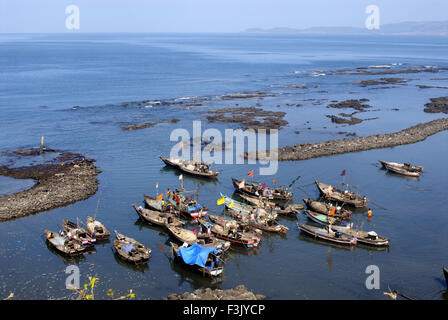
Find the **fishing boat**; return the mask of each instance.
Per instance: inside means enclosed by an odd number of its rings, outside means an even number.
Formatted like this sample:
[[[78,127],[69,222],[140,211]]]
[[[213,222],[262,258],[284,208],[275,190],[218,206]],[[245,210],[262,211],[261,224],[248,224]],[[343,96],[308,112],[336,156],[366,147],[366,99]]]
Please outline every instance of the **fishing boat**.
[[[333,218],[329,216],[317,213],[310,210],[305,210],[305,215],[311,220],[321,225],[333,225],[338,226],[342,228],[351,228],[353,224],[354,223],[344,222],[337,218]]]
[[[322,195],[326,197],[326,199],[339,203],[344,203],[351,206],[358,208],[365,208],[369,202],[369,199],[356,193],[352,192],[348,190],[343,191],[333,187],[333,186],[325,184],[316,180],[315,183],[318,189]]]
[[[351,246],[357,244],[357,239],[343,234],[339,230],[334,231],[329,227],[321,228],[313,226],[297,223],[298,228],[302,231],[316,238],[317,238],[332,242]]]
[[[81,227],[73,222],[67,220],[63,220],[62,222],[62,226],[66,234],[69,239],[74,239],[75,241],[79,241],[82,245],[87,246],[93,246],[93,245],[96,241],[96,239],[91,237],[87,231],[87,230]]]
[[[45,229],[44,233],[46,238],[47,243],[48,243],[59,252],[66,255],[70,256],[74,256],[82,254],[86,249],[86,247],[77,241],[70,240],[65,236],[59,234]]]
[[[245,233],[237,231],[234,227],[229,227],[221,226],[217,224],[211,223],[209,227],[211,232],[218,238],[228,241],[233,245],[248,248],[253,248],[258,246],[261,240],[259,237],[249,235]],[[207,223],[203,220],[198,221],[202,224]]]
[[[177,193],[172,191],[167,193],[167,200],[174,208],[185,216],[189,218],[200,218],[208,214],[208,208],[200,204],[195,200],[191,198],[185,196],[181,193]]]
[[[338,230],[343,234],[351,237],[355,237],[356,238],[358,243],[360,243],[373,246],[389,246],[390,242],[390,240],[384,237],[377,234],[376,232],[372,231],[367,232],[365,231],[357,230],[353,229],[341,228],[338,226],[332,226],[332,229],[337,230]]]
[[[309,199],[304,198],[303,201],[306,205],[309,210],[322,214],[327,215],[333,210],[335,210],[334,215],[335,217],[349,220],[352,214],[352,211],[345,209],[341,207],[328,202],[328,203],[318,201],[314,201],[310,199]]]
[[[87,216],[86,223],[86,227],[87,231],[91,237],[97,240],[104,240],[109,238],[111,234],[110,233],[104,225],[100,222],[89,216]]]
[[[199,161],[191,160],[186,160],[170,158],[160,156],[160,158],[166,165],[174,167],[182,171],[192,175],[208,178],[216,178],[220,172],[210,170],[210,164],[204,163]]]
[[[168,212],[175,213],[173,205],[171,203],[167,203],[162,200],[157,200],[157,199],[147,195],[144,195],[144,200],[146,205],[149,209],[158,211],[163,212]]]
[[[443,266],[443,271],[447,287],[448,289],[448,268],[444,267]]]
[[[169,224],[167,224],[166,227],[171,235],[180,242],[190,244],[190,245],[195,243],[199,240],[198,239],[196,235],[193,231],[183,228]]]
[[[258,217],[265,219],[274,219],[278,216],[276,212],[268,212],[264,209],[259,207],[255,207],[246,203],[240,202],[220,193],[221,199],[224,199],[224,203],[226,208],[231,214],[233,216],[240,219],[244,216],[248,216],[258,211]]]
[[[141,264],[145,263],[149,260],[151,253],[151,249],[138,242],[134,239],[123,235],[115,231],[116,239],[114,240],[113,249],[118,255],[120,257],[124,260],[136,264]]]
[[[230,227],[235,228],[237,231],[242,232],[250,236],[254,236],[261,235],[262,231],[259,229],[249,225],[248,224],[241,221],[238,221],[228,217],[219,216],[211,215],[209,214],[208,216],[211,222],[212,222],[221,226],[229,228]]]
[[[170,243],[171,247],[171,251],[177,261],[178,261],[187,267],[203,274],[204,278],[206,276],[212,278],[219,276],[223,271],[221,254],[222,252],[213,247],[205,247],[200,245],[196,243],[192,245],[188,246],[180,246],[174,243]]]
[[[415,177],[419,177],[423,171],[423,167],[419,166],[415,166],[408,163],[402,163],[388,162],[380,160],[379,161],[386,170],[399,174],[407,176]]]
[[[137,207],[136,205],[133,205],[133,207],[138,214],[141,219],[151,224],[152,224],[160,226],[164,226],[168,224],[176,226],[180,226],[184,224],[184,223],[179,220],[174,214],[161,212],[147,209],[141,207],[141,206]]]
[[[269,200],[284,201],[291,201],[293,196],[291,192],[287,188],[283,188],[279,187],[272,189],[265,186],[266,185],[254,182],[248,182],[239,180],[235,178],[231,178],[236,191],[242,194],[246,194],[253,197],[257,197],[257,198],[261,195]]]
[[[238,194],[242,199],[253,206],[259,206],[267,211],[274,210],[277,215],[290,216],[300,213],[300,210],[304,209],[304,206],[300,204],[275,203],[266,199],[261,199],[242,194]]]
[[[227,252],[231,246],[231,242],[216,238],[206,224],[198,226],[203,229],[196,234],[198,240],[199,241],[195,242],[202,246],[207,247],[214,247],[219,250],[223,252]]]

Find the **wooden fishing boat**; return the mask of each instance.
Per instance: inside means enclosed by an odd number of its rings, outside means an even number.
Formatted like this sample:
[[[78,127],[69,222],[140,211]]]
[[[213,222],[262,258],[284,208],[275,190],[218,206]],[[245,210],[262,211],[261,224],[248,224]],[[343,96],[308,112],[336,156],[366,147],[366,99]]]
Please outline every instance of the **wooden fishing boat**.
[[[164,226],[168,224],[176,226],[180,226],[184,224],[184,223],[179,220],[174,214],[151,210],[140,207],[133,205],[133,207],[140,217],[143,220],[151,224],[157,225],[160,226]]]
[[[216,248],[210,247],[203,247],[197,244],[192,245],[187,247],[180,246],[174,243],[170,243],[171,247],[171,251],[174,256],[176,260],[183,264],[184,266],[201,273],[205,276],[212,278],[219,276],[223,271],[221,255],[221,251],[217,250]],[[198,255],[207,256],[205,263],[201,258],[197,258]]]
[[[144,195],[144,200],[146,205],[149,209],[158,211],[163,212],[165,212],[176,213],[172,204],[168,202],[169,203],[167,203],[162,200],[157,200],[157,199],[147,195]]]
[[[286,234],[289,229],[289,228],[279,223],[275,220],[249,220],[248,224],[253,227],[262,230],[266,232],[271,232],[275,233]]]
[[[338,226],[332,226],[333,231],[334,230],[338,230],[343,234],[352,237],[356,238],[358,243],[375,246],[389,246],[390,242],[390,240],[384,237],[377,234],[373,231],[366,232],[366,231],[357,230],[353,229],[341,228]]]
[[[346,222],[339,220],[341,219],[331,217],[329,216],[314,212],[310,210],[305,210],[305,215],[311,220],[321,225],[333,225],[338,226],[342,228],[351,228],[353,225],[353,223]]]
[[[96,241],[96,239],[91,237],[87,231],[87,230],[81,227],[73,222],[67,220],[63,220],[62,225],[63,228],[68,238],[80,242],[82,245],[87,246],[93,246],[93,245]]]
[[[269,212],[272,210],[279,215],[289,216],[298,214],[304,207],[303,205],[299,204],[276,203],[262,198],[263,199],[256,198],[243,194],[238,194],[242,199],[253,206],[259,206]]]
[[[169,158],[160,156],[160,158],[166,165],[174,167],[182,171],[192,175],[208,178],[216,178],[220,172],[210,170],[210,164],[204,163],[199,161],[191,160],[186,160]]]
[[[335,231],[328,227],[323,228],[297,223],[298,228],[302,231],[316,238],[322,239],[328,241],[337,243],[351,246],[352,245],[356,245],[356,239],[352,237],[343,234],[337,230]]]
[[[231,246],[231,242],[216,238],[210,230],[204,225],[200,225],[200,226],[202,230],[196,234],[198,240],[196,243],[204,247],[214,247],[219,250],[223,252],[227,252]]]
[[[339,203],[344,203],[351,206],[358,208],[365,208],[369,202],[369,199],[356,193],[352,192],[348,190],[343,191],[318,181],[315,181],[316,186],[322,195],[326,197],[326,199]]]
[[[274,220],[277,216],[277,212],[268,212],[264,209],[259,207],[253,207],[253,206],[233,199],[221,193],[221,198],[224,198],[225,202],[224,203],[226,208],[231,214],[233,216],[241,220],[243,216],[248,216],[253,213],[255,214],[257,210],[258,212],[257,214],[260,219],[269,219]]]
[[[403,166],[407,168],[409,170],[421,172],[423,172],[424,168],[423,166],[416,166],[412,165],[409,163],[403,163],[389,162],[381,160],[378,161],[383,165],[381,166],[385,167],[387,165],[392,166],[403,167]]]
[[[65,236],[59,234],[45,229],[44,234],[48,243],[59,252],[66,255],[70,256],[74,256],[82,254],[87,248],[78,241],[70,240]]]
[[[443,266],[443,271],[447,287],[448,289],[448,268],[444,267]]]
[[[399,174],[414,177],[419,177],[423,171],[423,167],[419,166],[414,166],[408,163],[402,163],[388,162],[380,160],[379,161],[383,167],[389,171]]]
[[[242,220],[238,221],[231,218],[220,216],[211,215],[209,214],[208,216],[211,222],[219,225],[224,227],[231,228],[229,227],[235,228],[238,232],[242,232],[250,236],[254,236],[261,235],[262,231],[259,229],[249,225],[248,224],[241,221]]]
[[[304,198],[303,201],[306,205],[309,210],[322,214],[327,215],[334,209],[335,211],[334,217],[335,215],[335,217],[348,220],[351,216],[352,212],[353,211],[347,210],[339,206],[337,206],[331,203],[327,203],[318,201],[314,201],[310,199],[309,199]]]
[[[245,182],[244,185],[240,188],[242,181],[232,177],[232,180],[235,190],[240,193],[250,195],[248,196],[257,197],[261,196],[269,200],[284,201],[291,201],[293,196],[291,192],[287,188],[283,188],[279,187],[272,189],[267,187],[263,188],[262,184],[253,182]]]
[[[167,201],[172,205],[174,209],[178,211],[188,218],[200,218],[203,216],[207,215],[208,211],[207,207],[200,204],[195,200],[191,198],[185,196],[181,193],[169,192],[171,193],[167,193]]]
[[[221,226],[210,222],[210,230],[217,238],[222,239],[228,241],[233,245],[248,248],[253,248],[258,246],[261,240],[260,238],[255,236],[251,236],[245,233],[237,231],[235,228]],[[207,223],[203,220],[198,221],[202,224]]]
[[[198,239],[196,235],[193,231],[183,228],[169,224],[167,224],[166,227],[171,235],[180,242],[190,244],[190,245],[195,243],[199,240]]]
[[[109,238],[111,234],[110,233],[102,223],[97,220],[96,220],[89,216],[87,216],[86,223],[86,227],[87,231],[91,237],[97,240],[104,240]]]
[[[113,249],[118,255],[120,257],[124,260],[136,264],[140,264],[145,263],[149,260],[151,253],[151,249],[138,242],[134,239],[123,235],[115,231],[116,239],[114,240]]]

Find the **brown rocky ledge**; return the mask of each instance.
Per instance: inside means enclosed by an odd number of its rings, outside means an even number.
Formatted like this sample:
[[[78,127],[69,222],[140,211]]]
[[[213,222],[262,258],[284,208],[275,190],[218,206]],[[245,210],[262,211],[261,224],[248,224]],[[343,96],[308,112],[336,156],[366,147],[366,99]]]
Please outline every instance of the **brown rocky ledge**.
[[[5,166],[0,166],[0,175],[21,179],[34,179],[36,182],[32,188],[24,191],[0,197],[0,221],[5,221],[22,217],[64,206],[86,199],[95,194],[98,188],[98,182],[95,176],[101,172],[97,169],[93,163],[95,160],[86,158],[79,154],[69,153],[62,153],[50,163],[45,163],[40,165],[12,168]]]
[[[271,156],[271,151],[261,151],[259,154],[255,152],[247,153],[246,151],[243,155],[245,159],[271,160],[276,158],[276,153],[278,161],[297,160],[303,160],[325,156],[329,156],[339,154],[362,151],[373,149],[388,148],[400,145],[410,144],[425,140],[428,137],[437,133],[448,129],[448,118],[443,118],[419,124],[403,130],[394,133],[373,135],[348,139],[330,140],[325,142],[308,144],[297,144],[293,146],[287,146],[273,151]]]
[[[178,294],[171,294],[163,300],[264,300],[267,298],[264,296],[259,294],[255,294],[247,289],[244,285],[240,285],[234,288],[226,290],[216,289],[213,290],[209,288],[196,290],[192,293],[186,292],[180,295]]]
[[[170,119],[168,120],[163,120],[151,122],[148,122],[140,124],[130,125],[122,127],[123,130],[127,131],[132,130],[136,130],[148,128],[156,125],[162,123],[176,123],[180,121],[177,119]]]

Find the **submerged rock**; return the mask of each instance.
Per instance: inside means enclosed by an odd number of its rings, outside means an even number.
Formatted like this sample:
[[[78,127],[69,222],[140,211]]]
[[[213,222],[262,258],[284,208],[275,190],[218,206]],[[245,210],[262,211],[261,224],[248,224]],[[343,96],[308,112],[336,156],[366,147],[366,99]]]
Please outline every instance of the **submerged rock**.
[[[443,113],[448,114],[448,96],[444,96],[446,97],[433,98],[429,99],[432,101],[429,103],[425,104],[425,107],[424,112],[429,113]]]

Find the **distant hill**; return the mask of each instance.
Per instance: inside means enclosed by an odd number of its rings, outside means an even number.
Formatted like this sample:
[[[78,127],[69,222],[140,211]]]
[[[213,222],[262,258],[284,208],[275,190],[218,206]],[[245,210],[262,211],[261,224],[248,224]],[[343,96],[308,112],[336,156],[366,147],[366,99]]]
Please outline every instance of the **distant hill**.
[[[291,34],[373,34],[396,35],[448,35],[448,21],[436,21],[432,22],[406,22],[381,25],[379,30],[368,30],[367,28],[347,27],[315,27],[304,29],[297,29],[285,27],[281,27],[269,29],[253,28],[244,30],[243,32],[248,33]]]

